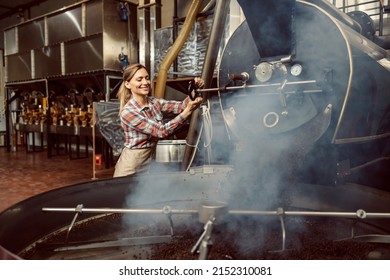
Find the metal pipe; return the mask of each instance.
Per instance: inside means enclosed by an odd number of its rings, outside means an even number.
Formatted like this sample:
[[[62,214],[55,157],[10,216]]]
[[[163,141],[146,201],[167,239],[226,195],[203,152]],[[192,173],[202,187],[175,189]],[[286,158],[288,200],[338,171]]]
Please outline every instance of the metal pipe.
[[[202,14],[205,13],[212,11],[215,7],[216,3],[216,0],[210,0],[204,7],[202,11],[201,12]]]
[[[378,0],[372,0],[374,1],[369,1],[360,3],[347,5],[343,5],[343,7],[341,8],[345,9],[349,8],[356,7],[364,5],[371,4],[379,2]]]
[[[154,31],[159,29],[160,27],[161,29],[161,0],[153,0],[157,4],[150,7],[149,27],[150,27],[149,37],[150,55],[150,77],[154,77],[155,75],[155,54],[156,50],[155,45],[155,33]]]
[[[288,216],[302,216],[325,217],[357,218],[365,219],[366,218],[390,218],[390,213],[368,212],[360,209],[355,212],[335,212],[303,211],[285,211],[281,212],[280,210],[269,211],[261,210],[230,210],[225,213],[232,215],[248,215],[271,216],[283,215]],[[198,214],[199,210],[189,209],[172,209],[168,206],[166,206],[161,209],[140,209],[118,208],[54,208],[48,207],[42,208],[42,211],[47,212],[66,212],[89,213],[103,213],[140,214]]]
[[[316,83],[316,80],[310,80],[306,81],[288,82],[269,84],[251,85],[247,85],[245,84],[241,86],[236,86],[217,88],[213,88],[197,89],[196,92],[203,93],[207,92],[220,91],[236,90],[250,88],[255,88],[274,87],[279,87],[279,86],[284,88],[287,85],[298,85]]]
[[[176,40],[178,32],[178,24],[177,17],[178,19],[177,6],[177,0],[174,0],[173,3],[174,7],[173,8],[173,13],[174,11],[173,18],[172,35],[174,41]],[[178,70],[178,64],[177,57],[176,57],[173,62],[173,69],[176,73]]]
[[[192,73],[188,73],[175,71],[169,71],[168,74],[171,75],[177,75],[185,77],[198,77],[198,75]]]
[[[384,18],[383,20],[384,15],[383,6],[381,3],[381,8],[379,10],[379,25],[378,23],[379,27],[378,25],[379,32],[379,36],[383,36],[383,24]]]
[[[41,210],[45,212],[70,212],[93,213],[107,213],[111,214],[115,213],[126,214],[132,213],[133,214],[195,214],[199,212],[196,210],[173,209],[166,210],[166,208],[158,209],[136,209],[114,208],[82,208],[80,211],[76,208],[56,208],[46,207]]]
[[[9,89],[5,87],[6,95],[5,117],[6,125],[6,135],[5,144],[7,152],[11,152],[11,128],[10,124],[11,120],[10,115],[11,114],[10,109],[10,105],[11,105]]]
[[[204,81],[205,88],[209,87],[211,86],[214,72],[216,63],[224,32],[228,8],[229,8],[230,0],[218,0],[216,4],[213,22],[210,33],[210,36],[208,44],[204,62],[202,70],[202,78]],[[207,101],[208,95],[202,97]]]
[[[177,38],[168,52],[160,65],[154,93],[154,96],[158,98],[163,98],[165,94],[167,75],[169,69],[177,55],[180,51],[184,44],[190,32],[193,25],[196,20],[197,15],[201,7],[203,0],[194,0],[191,5],[188,12],[186,19],[180,32]]]
[[[46,95],[47,103],[47,108],[43,108],[44,110],[48,110],[46,112],[46,121],[47,141],[47,145],[48,149],[47,156],[49,159],[52,157],[52,144],[53,146],[52,140],[50,136],[51,117],[50,111],[51,107],[51,102],[49,94],[49,89],[48,80],[44,78]]]
[[[354,218],[390,218],[390,213],[379,213],[377,212],[369,213],[362,210],[359,210],[355,212],[329,212],[307,211],[284,211],[282,215],[289,216],[305,216],[326,217],[331,217]],[[238,215],[258,215],[269,216],[280,215],[279,211],[268,211],[246,210],[230,210],[227,214]]]
[[[228,8],[229,8],[230,0],[218,0],[216,4],[212,27],[211,26],[210,36],[208,44],[203,67],[202,72],[202,78],[204,81],[204,87],[208,89],[211,85],[219,50],[224,32],[224,28],[226,20]],[[190,126],[188,132],[186,141],[188,144],[185,149],[183,159],[181,166],[181,170],[187,170],[192,157],[196,150],[193,148],[196,144],[198,136],[198,125],[200,117],[200,113],[199,108],[192,113],[191,117]],[[203,95],[204,103],[208,100],[209,96],[208,94]]]

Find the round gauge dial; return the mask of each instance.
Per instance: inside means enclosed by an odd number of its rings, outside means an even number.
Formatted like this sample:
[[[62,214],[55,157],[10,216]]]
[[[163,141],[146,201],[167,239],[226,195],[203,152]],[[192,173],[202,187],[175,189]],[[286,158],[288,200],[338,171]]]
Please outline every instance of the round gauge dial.
[[[273,68],[271,64],[267,62],[262,62],[256,67],[255,71],[255,75],[258,81],[262,82],[266,82],[270,80],[273,74]]]
[[[302,65],[300,64],[295,64],[291,67],[290,71],[291,75],[295,76],[299,76],[302,72]]]

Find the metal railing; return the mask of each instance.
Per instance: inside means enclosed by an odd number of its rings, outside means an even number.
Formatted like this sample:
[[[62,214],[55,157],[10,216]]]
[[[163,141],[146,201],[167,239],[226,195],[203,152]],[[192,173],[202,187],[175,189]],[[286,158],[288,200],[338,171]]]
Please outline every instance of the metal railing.
[[[336,7],[344,12],[345,12],[350,8],[354,8],[360,7],[364,5],[374,4],[376,3],[379,5],[369,10],[374,10],[374,13],[367,13],[370,17],[377,16],[379,17],[378,26],[376,30],[381,37],[383,35],[384,15],[385,14],[389,13],[389,5],[385,5],[383,0],[379,0],[365,1],[353,4],[347,4],[348,0],[343,0],[342,2],[342,6],[338,7]],[[337,5],[338,0],[332,0],[333,5]]]

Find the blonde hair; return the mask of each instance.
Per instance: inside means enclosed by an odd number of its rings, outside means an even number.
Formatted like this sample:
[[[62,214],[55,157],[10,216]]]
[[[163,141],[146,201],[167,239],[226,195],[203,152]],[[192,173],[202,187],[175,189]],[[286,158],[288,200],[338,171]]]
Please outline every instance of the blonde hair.
[[[120,112],[122,109],[130,99],[132,94],[130,89],[126,88],[125,84],[126,80],[128,83],[133,77],[138,70],[143,69],[147,70],[146,67],[141,64],[132,64],[128,66],[124,69],[123,76],[123,80],[119,89],[117,93],[117,98],[119,99],[120,105]]]

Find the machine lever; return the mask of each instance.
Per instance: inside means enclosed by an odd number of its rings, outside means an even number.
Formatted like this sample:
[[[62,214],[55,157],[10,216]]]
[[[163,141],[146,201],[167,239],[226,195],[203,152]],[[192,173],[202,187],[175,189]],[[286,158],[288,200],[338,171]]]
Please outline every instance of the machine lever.
[[[193,101],[195,100],[198,95],[198,94],[196,90],[195,81],[194,79],[190,81],[188,87],[188,91],[187,91],[189,98]]]
[[[82,213],[83,204],[79,204],[75,209],[76,214],[75,215],[73,218],[73,219],[67,231],[65,242],[66,245],[68,242],[70,232],[72,229],[79,214]]]
[[[210,220],[205,224],[203,233],[202,233],[200,237],[197,241],[195,245],[192,247],[191,252],[191,253],[195,253],[201,245],[204,242],[208,242],[206,241],[210,239],[212,225],[215,218],[211,219],[213,220]]]

